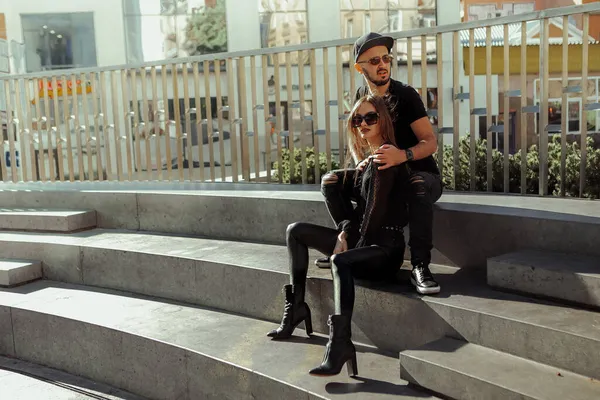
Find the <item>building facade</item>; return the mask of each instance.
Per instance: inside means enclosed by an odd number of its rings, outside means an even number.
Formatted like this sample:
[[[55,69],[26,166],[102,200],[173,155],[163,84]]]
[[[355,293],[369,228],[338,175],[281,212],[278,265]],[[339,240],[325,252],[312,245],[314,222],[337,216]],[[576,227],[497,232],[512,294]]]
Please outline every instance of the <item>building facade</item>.
[[[333,1],[313,0],[105,0],[101,2],[86,0],[61,0],[54,2],[43,0],[0,0],[0,73],[9,74],[40,73],[62,69],[127,65],[138,68],[145,63],[211,53],[243,51],[356,37],[368,31],[393,32],[457,23],[464,19],[483,19],[511,13],[526,12],[543,6],[541,1],[493,2],[482,0],[337,0]],[[316,81],[299,88],[299,75],[294,71],[290,100],[285,67],[285,54],[267,58],[269,106],[265,106],[266,119],[258,122],[258,135],[275,129],[300,131],[306,129],[304,116],[316,110],[320,116],[327,115],[323,83],[325,70],[335,76],[338,64],[333,50],[326,65],[318,55]],[[443,92],[443,119],[448,127],[453,120],[452,65],[451,45],[442,50],[442,59],[438,61],[435,37],[428,37],[423,48],[420,40],[414,40],[411,51],[416,64],[411,76],[412,84],[421,92],[425,77],[427,93],[422,95],[430,111],[437,108],[439,94]],[[181,73],[177,78],[179,89],[173,87],[170,68],[158,68],[157,103],[140,112],[155,118],[162,136],[163,146],[174,140],[173,115],[177,104],[183,110]],[[339,117],[350,110],[353,94],[350,89],[363,83],[349,63],[351,56],[349,47],[343,50],[342,101],[330,117],[331,142],[334,149],[339,137]],[[227,107],[230,93],[241,96],[229,90],[229,80],[224,69],[220,75],[221,103],[217,104],[215,71],[208,71],[212,115],[206,116],[206,102],[203,97],[199,106],[192,98],[190,107],[195,108],[217,128],[217,110]],[[492,93],[491,114],[500,117],[502,92],[496,72],[488,89],[484,75],[475,76],[475,103],[485,107],[487,91]],[[396,49],[400,62],[395,75],[400,81],[409,81],[407,63],[407,41],[398,41]],[[468,125],[472,105],[462,100],[459,104],[461,125],[458,129],[461,135],[469,133]],[[171,161],[160,155],[151,147],[153,169]],[[292,63],[309,62],[305,54],[293,52],[288,60]],[[234,130],[226,112],[221,114],[224,132]],[[462,68],[459,77],[461,87],[467,88],[470,81]],[[333,78],[330,83],[330,98],[337,98],[337,82]],[[277,88],[275,82],[274,65],[277,61],[282,67]],[[77,109],[80,121],[85,119],[81,96]],[[36,116],[36,106],[31,103],[22,105]],[[326,126],[322,116],[319,125],[310,127],[314,132]],[[418,63],[424,51],[427,62],[423,69]],[[187,83],[189,93],[194,93],[194,82],[191,78]],[[296,98],[303,89],[304,102],[298,105]],[[480,136],[485,136],[486,129],[483,123],[478,126]],[[443,136],[444,144],[452,143],[452,134]],[[438,68],[443,68],[443,82],[438,82]],[[162,73],[169,83],[162,92]],[[270,121],[278,114],[283,119],[276,124]],[[76,127],[62,127],[77,136]],[[5,110],[4,99],[0,95],[0,110]],[[144,137],[150,137],[155,132],[142,132]],[[310,77],[310,69],[307,65],[304,76]],[[530,87],[533,99],[534,86],[532,77]],[[151,88],[152,82],[148,75],[146,84]],[[318,86],[313,98],[312,84]],[[250,67],[246,64],[246,75],[250,75]],[[251,93],[249,80],[245,92]],[[254,112],[248,104],[248,116]],[[158,116],[155,107],[164,112]],[[44,133],[46,125],[38,127]],[[461,66],[464,60],[460,51]],[[141,91],[136,97],[142,99]],[[257,67],[262,67],[260,58]]]

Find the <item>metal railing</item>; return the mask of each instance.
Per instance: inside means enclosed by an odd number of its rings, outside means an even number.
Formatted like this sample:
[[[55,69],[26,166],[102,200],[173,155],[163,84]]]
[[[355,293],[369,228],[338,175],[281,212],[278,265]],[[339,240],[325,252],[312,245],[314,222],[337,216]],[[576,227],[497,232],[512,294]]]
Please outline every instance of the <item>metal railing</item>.
[[[354,70],[351,55],[353,39],[249,51],[215,54],[134,65],[54,71],[0,77],[0,103],[6,105],[2,118],[4,133],[4,155],[0,159],[2,181],[65,181],[88,180],[147,181],[162,180],[294,182],[303,183],[319,182],[322,173],[343,163],[345,143],[345,122],[357,87],[363,84],[361,76]],[[396,39],[392,76],[418,88],[437,133],[439,146],[437,158],[447,186],[455,189],[547,194],[557,188],[560,195],[589,196],[590,162],[588,152],[597,148],[588,144],[588,126],[598,130],[598,81],[593,74],[600,71],[600,46],[590,35],[590,19],[600,12],[600,2],[492,19],[389,34]],[[550,120],[551,81],[560,80],[560,125]],[[549,160],[550,137],[559,136],[560,161]],[[580,115],[578,130],[574,118],[564,115],[574,103]],[[574,161],[579,163],[579,176],[574,178],[568,169]],[[581,29],[570,24],[571,17],[581,21]],[[588,88],[590,81],[597,85],[590,95]],[[551,35],[557,28],[562,28],[562,36]],[[575,78],[580,85],[569,84]]]

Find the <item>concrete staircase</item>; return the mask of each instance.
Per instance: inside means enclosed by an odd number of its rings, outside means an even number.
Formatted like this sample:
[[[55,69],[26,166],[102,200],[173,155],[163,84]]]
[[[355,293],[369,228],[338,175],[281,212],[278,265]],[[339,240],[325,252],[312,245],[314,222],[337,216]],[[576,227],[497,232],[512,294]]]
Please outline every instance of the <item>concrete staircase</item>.
[[[0,392],[2,399],[17,400],[31,400],[36,399],[55,400],[145,400],[145,398],[87,379],[50,368],[16,359],[0,356]]]
[[[0,209],[0,230],[9,230],[39,232],[60,232],[69,233],[89,229],[96,227],[96,212],[93,210],[82,210],[38,209]]]
[[[42,278],[42,266],[40,261],[0,259],[0,287],[12,287],[27,283]]]
[[[155,232],[115,229],[105,209],[98,213],[99,228],[69,234],[42,232],[0,232],[0,257],[41,260],[44,280],[0,291],[0,353],[81,375],[152,399],[369,398],[542,399],[600,399],[600,329],[600,314],[595,309],[574,305],[548,277],[546,298],[541,298],[531,289],[491,280],[496,276],[520,277],[501,265],[501,260],[520,258],[483,248],[477,258],[489,258],[488,269],[468,265],[474,258],[462,257],[464,264],[432,266],[443,288],[439,296],[420,297],[408,283],[408,270],[402,270],[396,283],[376,286],[358,281],[352,336],[358,347],[359,379],[349,379],[345,373],[329,379],[310,377],[306,372],[321,361],[327,331],[326,319],[333,309],[331,279],[327,270],[310,269],[306,293],[317,335],[308,339],[300,329],[291,341],[271,341],[264,335],[280,321],[283,302],[282,286],[288,282],[286,248],[275,239],[272,225],[281,225],[288,217],[282,205],[287,201],[293,218],[330,224],[320,209],[313,213],[315,195],[285,192],[254,192],[241,197],[261,211],[253,214],[231,192],[211,193],[180,193],[179,204],[201,204],[204,212],[196,214],[196,235],[215,226],[215,234],[207,237],[190,236],[191,222],[182,223],[182,232],[174,232],[175,223],[162,215],[152,217]],[[474,220],[481,217],[472,205],[448,204],[449,214],[437,219],[438,228],[457,218],[456,212]],[[150,199],[137,192],[137,221],[149,221]],[[186,212],[167,211],[176,221],[185,221]],[[450,264],[462,259],[454,253],[438,252],[437,261],[453,253]],[[521,250],[503,244],[504,253],[511,254]],[[585,274],[593,274],[595,264],[588,264]],[[244,241],[227,240],[239,234]],[[264,227],[265,241],[257,241]],[[588,246],[583,240],[576,252]],[[470,227],[464,223],[467,241]],[[215,225],[220,213],[222,225]],[[237,213],[240,219],[227,220]]]

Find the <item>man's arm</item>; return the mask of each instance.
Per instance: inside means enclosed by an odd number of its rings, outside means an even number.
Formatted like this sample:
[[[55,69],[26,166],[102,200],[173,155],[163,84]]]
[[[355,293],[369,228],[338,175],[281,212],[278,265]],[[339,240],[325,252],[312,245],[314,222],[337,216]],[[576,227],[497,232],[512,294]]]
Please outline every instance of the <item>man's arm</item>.
[[[410,149],[413,153],[413,159],[416,160],[422,159],[434,154],[438,148],[437,139],[430,122],[428,116],[421,98],[415,90],[411,88],[407,92],[405,103],[407,106],[405,111],[410,117],[410,126],[419,142]],[[406,151],[398,149],[390,145],[385,145],[376,151],[375,163],[382,164],[378,169],[385,169],[395,165],[401,164],[407,161]]]
[[[419,141],[419,143],[411,148],[415,160],[423,159],[435,153],[438,148],[436,135],[434,134],[433,129],[428,117],[423,117],[411,123],[411,127],[416,136]]]

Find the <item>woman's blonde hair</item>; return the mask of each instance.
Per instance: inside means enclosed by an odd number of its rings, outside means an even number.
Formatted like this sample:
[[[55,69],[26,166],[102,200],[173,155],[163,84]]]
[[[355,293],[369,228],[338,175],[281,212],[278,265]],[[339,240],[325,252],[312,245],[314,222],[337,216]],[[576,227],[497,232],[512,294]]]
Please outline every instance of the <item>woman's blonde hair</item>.
[[[379,116],[378,127],[379,125],[379,132],[385,143],[389,143],[396,146],[394,127],[390,113],[386,102],[383,97],[369,94],[360,98],[355,104],[348,119],[347,130],[348,143],[346,161],[348,167],[353,159],[356,165],[370,154],[370,149],[367,141],[360,136],[359,129],[352,126],[352,119],[358,112],[359,107],[366,102],[372,104]]]

